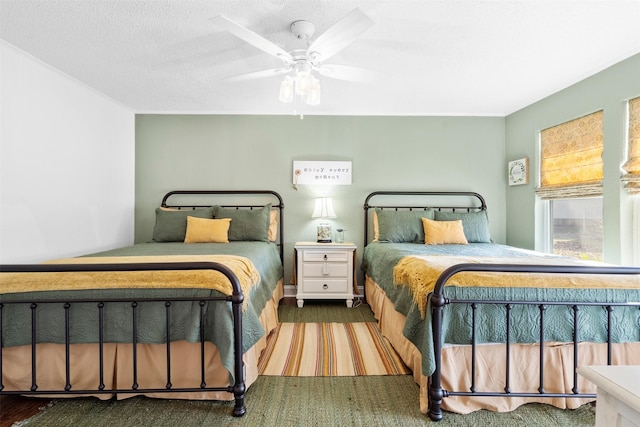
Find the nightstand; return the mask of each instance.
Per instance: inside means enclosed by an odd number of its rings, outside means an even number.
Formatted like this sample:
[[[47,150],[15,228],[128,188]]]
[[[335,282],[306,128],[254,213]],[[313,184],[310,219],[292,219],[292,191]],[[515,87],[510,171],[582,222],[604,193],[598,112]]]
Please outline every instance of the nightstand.
[[[297,271],[297,292],[296,296],[298,308],[302,308],[304,304],[304,299],[345,299],[348,307],[352,307],[354,296],[353,288],[354,276],[354,261],[356,245],[352,243],[330,243],[299,242],[295,243]]]

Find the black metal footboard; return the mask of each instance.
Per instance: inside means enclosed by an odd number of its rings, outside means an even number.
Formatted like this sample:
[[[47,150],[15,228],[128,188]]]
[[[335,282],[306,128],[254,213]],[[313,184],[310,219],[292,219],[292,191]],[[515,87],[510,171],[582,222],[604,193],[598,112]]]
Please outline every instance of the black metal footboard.
[[[25,364],[31,363],[31,387],[25,390],[7,390],[3,382],[3,356],[0,350],[0,395],[56,395],[137,394],[171,392],[228,392],[233,394],[235,399],[233,416],[243,416],[246,412],[244,397],[246,388],[243,362],[242,309],[244,298],[238,279],[232,271],[224,265],[213,262],[191,262],[185,263],[88,264],[6,265],[0,266],[0,272],[15,273],[86,272],[179,270],[215,270],[220,272],[230,281],[233,291],[231,296],[213,297],[137,298],[76,299],[72,298],[64,300],[43,298],[44,293],[34,294],[33,298],[17,300],[4,298],[0,294],[0,348],[5,348],[5,338],[2,333],[12,324],[12,319],[4,314],[9,306],[19,304],[28,306],[31,311],[31,324],[30,331],[24,331],[31,334],[31,360],[25,360]],[[172,334],[170,323],[172,306],[183,301],[197,302],[199,307],[200,329],[199,334],[200,356],[201,364],[193,369],[200,369],[201,382],[191,387],[178,388],[172,385],[171,361],[171,348]],[[132,332],[131,344],[133,353],[132,371],[133,383],[130,388],[106,387],[104,383],[104,359],[103,312],[105,305],[113,302],[131,304]],[[205,325],[204,318],[208,303],[213,301],[228,302],[232,303],[233,330],[234,372],[235,384],[223,387],[208,386],[205,380]],[[136,320],[140,303],[152,303],[164,306],[166,329],[166,386],[162,388],[141,388],[138,384],[138,334]],[[71,382],[70,350],[72,341],[71,325],[69,312],[77,304],[94,304],[97,312],[99,335],[98,344],[100,381],[93,389],[77,389]],[[66,384],[63,389],[42,389],[38,384],[36,350],[37,346],[36,333],[37,329],[43,326],[37,324],[37,313],[40,306],[59,305],[64,312],[64,328],[65,372]]]
[[[612,311],[621,306],[640,308],[640,302],[620,302],[616,303],[598,302],[510,301],[465,300],[450,299],[445,296],[445,286],[448,280],[457,273],[470,271],[481,272],[495,272],[557,274],[597,274],[640,275],[640,268],[624,267],[599,267],[497,264],[459,264],[446,269],[437,280],[434,291],[430,298],[435,357],[435,370],[429,381],[429,417],[437,422],[444,416],[441,407],[443,399],[448,396],[545,397],[556,398],[595,398],[594,394],[581,393],[578,387],[578,376],[576,371],[578,363],[578,345],[580,338],[578,323],[580,308],[588,306],[598,306],[607,311],[607,363],[611,365],[612,343],[611,331],[613,326]],[[491,392],[476,389],[476,308],[483,304],[491,304],[502,305],[506,310],[506,376],[504,384],[504,392]],[[517,392],[510,388],[510,353],[511,349],[510,328],[514,321],[510,316],[511,309],[518,305],[538,306],[539,314],[539,342],[540,349],[538,393]],[[573,312],[573,387],[571,393],[549,393],[545,391],[544,377],[545,319],[544,314],[546,308],[554,305],[568,306]],[[461,304],[471,307],[472,340],[471,347],[471,383],[468,390],[444,390],[441,385],[442,373],[443,309],[448,304]],[[640,327],[638,327],[638,341],[640,341]]]

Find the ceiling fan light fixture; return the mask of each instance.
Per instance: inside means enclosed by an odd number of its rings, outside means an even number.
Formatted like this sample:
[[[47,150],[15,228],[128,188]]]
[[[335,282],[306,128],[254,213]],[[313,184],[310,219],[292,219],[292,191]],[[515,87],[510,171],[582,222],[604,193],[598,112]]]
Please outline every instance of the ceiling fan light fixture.
[[[279,96],[279,100],[284,103],[289,103],[293,101],[295,95],[299,95],[306,105],[319,105],[320,101],[321,91],[320,81],[311,74],[305,71],[297,73],[296,77],[290,76],[286,76],[280,85]]]
[[[217,28],[228,32],[234,36],[279,59],[284,63],[284,67],[243,74],[226,80],[237,81],[288,74],[289,76],[280,83],[279,99],[283,102],[292,102],[297,94],[306,105],[318,105],[320,101],[320,83],[312,74],[313,70],[322,76],[349,81],[368,81],[373,79],[372,73],[360,68],[346,65],[332,65],[323,62],[338,53],[375,23],[359,9],[355,8],[340,20],[336,22],[321,34],[313,39],[315,27],[311,22],[304,20],[293,21],[290,25],[290,30],[295,38],[304,42],[307,47],[294,49],[289,52],[258,34],[222,15],[215,16],[212,20]]]

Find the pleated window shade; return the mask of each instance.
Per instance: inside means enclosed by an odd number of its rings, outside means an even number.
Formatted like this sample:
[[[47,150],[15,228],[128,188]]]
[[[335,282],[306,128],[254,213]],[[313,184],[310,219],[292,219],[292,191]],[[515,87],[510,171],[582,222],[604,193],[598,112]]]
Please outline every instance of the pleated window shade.
[[[602,195],[603,163],[602,159],[603,147],[603,112],[599,111],[541,131],[541,178],[540,185],[536,190],[536,194],[543,199],[576,198]]]
[[[628,119],[629,123],[628,134],[628,151],[627,160],[622,167],[625,172],[622,176],[622,180],[627,191],[631,194],[640,194],[640,97],[632,99],[628,101]]]

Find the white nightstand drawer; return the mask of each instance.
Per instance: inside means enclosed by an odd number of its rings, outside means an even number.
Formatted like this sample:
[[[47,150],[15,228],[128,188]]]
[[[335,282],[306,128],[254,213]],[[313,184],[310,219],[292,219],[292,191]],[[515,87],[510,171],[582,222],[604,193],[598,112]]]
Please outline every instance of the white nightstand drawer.
[[[332,262],[347,262],[349,256],[353,256],[353,252],[341,251],[330,251],[324,252],[315,250],[313,251],[305,251],[303,255],[303,261],[308,262],[325,262],[323,261]]]
[[[347,278],[349,271],[349,265],[345,263],[332,263],[329,262],[325,263],[303,263],[303,273],[304,277],[322,277],[329,276],[333,278]]]
[[[348,279],[330,279],[326,280],[318,279],[305,279],[303,286],[303,291],[310,293],[347,293],[349,289]]]

